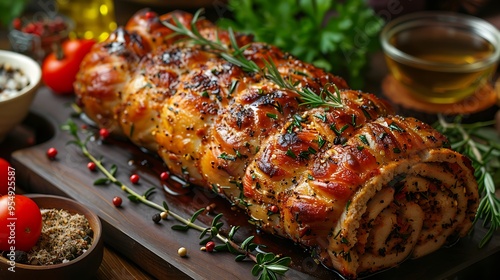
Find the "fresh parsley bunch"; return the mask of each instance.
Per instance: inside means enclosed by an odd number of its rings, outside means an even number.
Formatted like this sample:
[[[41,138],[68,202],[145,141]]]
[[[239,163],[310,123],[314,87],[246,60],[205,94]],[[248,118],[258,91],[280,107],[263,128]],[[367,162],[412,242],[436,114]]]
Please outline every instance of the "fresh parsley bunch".
[[[351,87],[360,89],[364,86],[362,72],[369,60],[369,54],[380,48],[378,35],[383,25],[383,20],[362,0],[347,0],[343,1],[327,0],[228,0],[228,7],[233,15],[233,19],[222,18],[218,22],[219,26],[226,28],[231,27],[236,30],[253,34],[256,40],[274,45],[292,54],[300,59],[313,64],[335,74],[346,76]]]

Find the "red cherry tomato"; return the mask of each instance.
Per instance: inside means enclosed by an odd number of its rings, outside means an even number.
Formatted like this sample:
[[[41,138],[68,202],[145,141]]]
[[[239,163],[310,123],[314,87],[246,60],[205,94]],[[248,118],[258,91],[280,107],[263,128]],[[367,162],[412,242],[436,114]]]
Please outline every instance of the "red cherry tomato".
[[[40,210],[37,204],[31,199],[22,195],[5,195],[0,198],[0,250],[7,251],[17,250],[28,251],[36,244],[40,236],[42,228],[42,218]]]
[[[2,158],[0,158],[0,196],[5,195],[8,193],[9,183],[11,184],[11,187],[14,187],[15,182],[14,175],[14,169],[10,166],[9,162]]]
[[[73,93],[73,83],[74,83],[82,61],[86,54],[89,53],[95,42],[94,40],[78,39],[71,39],[62,43],[60,50],[59,50],[48,55],[44,60],[42,64],[42,79],[46,86],[52,89],[54,93],[64,95]]]

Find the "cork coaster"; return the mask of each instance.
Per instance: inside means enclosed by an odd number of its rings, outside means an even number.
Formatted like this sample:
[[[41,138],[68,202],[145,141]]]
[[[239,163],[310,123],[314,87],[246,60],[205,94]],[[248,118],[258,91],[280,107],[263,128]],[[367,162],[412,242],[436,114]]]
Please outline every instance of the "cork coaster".
[[[497,94],[492,85],[488,84],[478,90],[471,96],[456,103],[448,104],[438,104],[426,102],[416,98],[402,85],[391,75],[387,75],[382,82],[382,91],[386,98],[395,104],[407,109],[429,114],[434,114],[441,113],[446,115],[473,114],[487,109],[495,105],[498,100]]]

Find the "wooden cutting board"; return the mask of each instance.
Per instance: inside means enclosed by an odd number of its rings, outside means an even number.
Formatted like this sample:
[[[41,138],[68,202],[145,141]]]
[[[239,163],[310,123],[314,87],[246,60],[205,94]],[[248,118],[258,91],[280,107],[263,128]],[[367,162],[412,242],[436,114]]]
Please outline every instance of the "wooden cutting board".
[[[103,232],[106,243],[125,255],[152,275],[160,279],[256,279],[251,274],[252,262],[234,262],[234,255],[227,253],[209,253],[200,251],[199,233],[193,230],[182,232],[172,230],[171,226],[178,223],[172,217],[156,225],[151,218],[157,210],[127,200],[124,192],[114,185],[94,186],[93,181],[104,176],[96,172],[89,171],[86,166],[88,161],[76,146],[66,144],[73,138],[59,127],[71,117],[73,111],[70,105],[75,100],[71,97],[54,96],[49,89],[42,87],[38,92],[29,117],[23,125],[32,128],[36,135],[35,145],[15,151],[11,160],[16,170],[16,182],[29,192],[62,195],[72,198],[88,206],[101,218],[104,228]],[[255,236],[255,242],[267,245],[266,250],[292,257],[292,266],[285,279],[343,279],[335,272],[331,271],[316,263],[307,250],[290,241],[258,231],[247,222],[247,216],[242,212],[232,210],[229,202],[201,188],[179,189],[168,183],[166,192],[160,178],[160,173],[166,170],[161,160],[155,155],[144,152],[129,142],[111,139],[105,143],[91,141],[88,146],[92,154],[103,159],[104,164],[110,167],[113,163],[118,167],[117,178],[141,194],[152,186],[157,189],[151,200],[159,204],[165,201],[172,211],[188,218],[197,210],[216,203],[215,213],[223,213],[224,230],[228,230],[230,226],[237,225],[241,227],[236,236],[240,241],[251,235]],[[373,275],[368,279],[420,279],[443,278],[459,275],[466,269],[479,262],[497,258],[500,247],[500,236],[498,232],[486,247],[479,249],[478,244],[485,231],[481,225],[477,225],[473,235],[463,239],[452,247],[442,249],[430,255],[417,260],[408,260],[398,267]],[[59,152],[56,160],[49,160],[46,155],[48,147],[56,147]],[[199,223],[208,226],[215,214],[199,216]],[[112,200],[113,196],[120,196],[125,200],[120,208],[113,207]],[[140,174],[141,179],[138,185],[130,184],[128,177],[134,173]],[[179,247],[188,248],[188,258],[182,258],[176,254]],[[74,119],[77,124],[84,124],[82,120]]]

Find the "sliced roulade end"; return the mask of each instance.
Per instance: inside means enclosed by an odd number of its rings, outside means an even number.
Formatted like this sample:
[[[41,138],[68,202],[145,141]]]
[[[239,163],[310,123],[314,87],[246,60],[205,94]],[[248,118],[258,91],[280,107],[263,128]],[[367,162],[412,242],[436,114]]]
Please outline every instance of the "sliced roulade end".
[[[478,201],[477,187],[469,160],[462,155],[447,149],[429,149],[420,152],[403,161],[393,162],[380,168],[381,174],[369,180],[353,197],[337,224],[329,241],[327,252],[333,266],[344,274],[351,277],[361,273],[371,272],[395,266],[406,258],[417,258],[435,251],[444,245],[466,235],[472,226]]]
[[[317,109],[303,115],[303,122],[292,129],[284,130],[267,144],[248,167],[244,183],[249,213],[265,229],[316,249],[323,263],[349,278],[393,267],[408,258],[417,258],[433,252],[448,242],[453,242],[467,234],[472,225],[478,203],[477,185],[469,159],[447,148],[446,139],[429,126],[415,119],[392,116],[380,117],[373,121],[359,120],[357,124],[331,134],[324,130],[325,124],[341,124],[342,114]],[[328,117],[333,114],[339,115],[335,120]],[[269,211],[273,206],[280,211]]]

